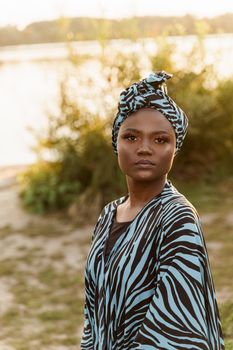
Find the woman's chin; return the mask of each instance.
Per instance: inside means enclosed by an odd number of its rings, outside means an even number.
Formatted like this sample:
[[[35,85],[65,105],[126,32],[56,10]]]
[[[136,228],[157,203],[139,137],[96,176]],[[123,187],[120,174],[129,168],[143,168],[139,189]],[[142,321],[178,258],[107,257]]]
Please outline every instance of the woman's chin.
[[[153,175],[148,172],[142,172],[139,174],[135,174],[132,176],[130,176],[133,181],[139,181],[137,182],[144,181],[149,181],[147,182],[156,181],[157,179],[157,177]]]

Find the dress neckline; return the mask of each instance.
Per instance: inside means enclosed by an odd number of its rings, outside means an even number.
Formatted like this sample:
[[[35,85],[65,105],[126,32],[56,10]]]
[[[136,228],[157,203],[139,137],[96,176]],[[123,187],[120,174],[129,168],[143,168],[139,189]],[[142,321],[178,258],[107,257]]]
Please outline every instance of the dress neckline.
[[[131,221],[123,222],[117,222],[116,219],[117,207],[121,204],[126,201],[129,196],[129,193],[128,193],[124,196],[120,198],[115,202],[116,204],[116,206],[114,208],[114,223],[119,224],[125,224],[127,223],[131,225],[139,216],[144,209],[152,202],[160,198],[166,189],[172,186],[172,184],[170,180],[166,179],[164,186],[160,193],[159,193],[150,199],[141,209],[137,214]]]
[[[114,224],[119,225],[119,226],[122,225],[130,224],[134,219],[133,219],[129,221],[118,222],[116,219],[116,212],[118,211],[115,211],[114,220]]]

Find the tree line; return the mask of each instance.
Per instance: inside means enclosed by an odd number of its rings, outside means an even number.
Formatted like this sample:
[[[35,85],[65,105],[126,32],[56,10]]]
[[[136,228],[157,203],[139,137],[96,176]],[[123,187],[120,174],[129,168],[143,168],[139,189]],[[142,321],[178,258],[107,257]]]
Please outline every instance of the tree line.
[[[233,12],[212,18],[204,18],[197,20],[194,16],[188,15],[179,17],[171,16],[151,16],[137,17],[118,19],[88,18],[84,17],[70,18],[61,18],[51,21],[44,21],[32,23],[27,26],[23,30],[19,30],[16,26],[8,26],[0,28],[0,46],[26,44],[57,42],[63,42],[69,40],[98,40],[103,37],[107,40],[114,39],[133,39],[147,37],[155,37],[162,34],[171,35],[185,35],[196,34],[197,27],[200,23],[205,26],[205,32],[210,34],[229,33],[233,33]]]

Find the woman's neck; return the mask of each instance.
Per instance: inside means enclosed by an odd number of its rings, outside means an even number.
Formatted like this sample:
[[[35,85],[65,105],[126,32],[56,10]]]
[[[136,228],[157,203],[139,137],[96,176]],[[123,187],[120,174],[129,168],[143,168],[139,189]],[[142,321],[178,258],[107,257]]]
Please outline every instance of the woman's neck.
[[[127,204],[128,208],[135,208],[142,207],[154,197],[160,193],[161,193],[165,185],[167,178],[166,176],[163,177],[156,181],[152,182],[148,182],[136,181],[126,176],[128,191],[129,196],[127,200]]]

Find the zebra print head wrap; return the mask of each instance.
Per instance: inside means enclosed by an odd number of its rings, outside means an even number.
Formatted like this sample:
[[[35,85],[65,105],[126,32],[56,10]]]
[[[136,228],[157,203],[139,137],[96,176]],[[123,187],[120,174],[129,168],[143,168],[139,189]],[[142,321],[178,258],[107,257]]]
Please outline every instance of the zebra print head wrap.
[[[176,154],[180,149],[187,131],[188,123],[188,118],[179,106],[168,96],[165,81],[171,78],[173,75],[161,70],[160,72],[152,73],[146,78],[138,82],[134,83],[125,90],[121,92],[118,107],[118,112],[113,123],[112,134],[112,143],[114,151],[117,155],[117,137],[121,125],[128,116],[134,112],[142,108],[152,108],[157,110],[163,114],[173,126],[176,137]]]

